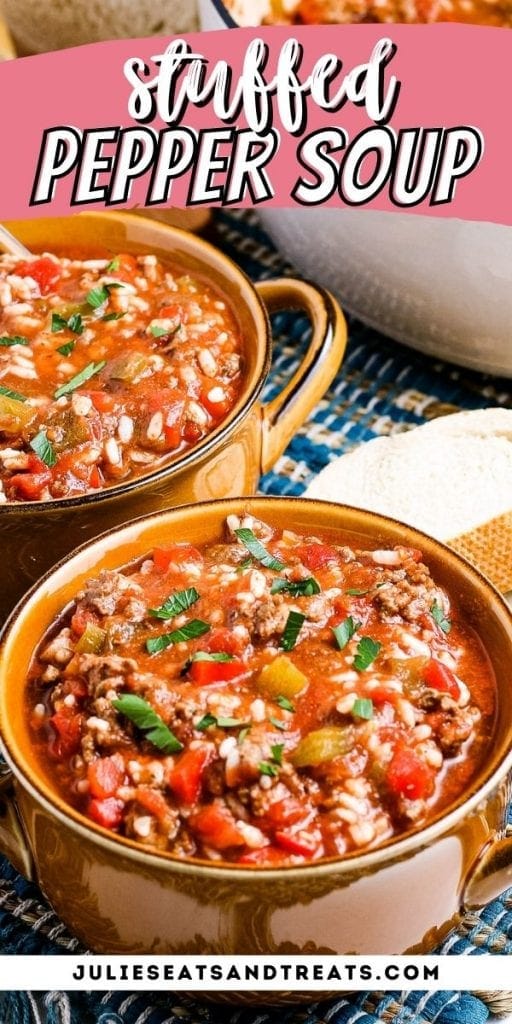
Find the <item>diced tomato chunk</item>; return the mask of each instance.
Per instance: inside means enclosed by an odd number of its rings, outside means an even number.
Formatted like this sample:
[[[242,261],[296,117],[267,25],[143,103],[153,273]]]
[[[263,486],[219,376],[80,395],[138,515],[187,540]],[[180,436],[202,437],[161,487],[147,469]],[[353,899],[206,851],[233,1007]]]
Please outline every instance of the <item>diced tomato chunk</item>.
[[[305,816],[305,809],[298,800],[293,797],[289,797],[282,800],[273,802],[265,815],[265,821],[275,828],[281,829],[295,824]]]
[[[58,264],[48,257],[42,257],[33,261],[23,261],[15,266],[13,273],[21,277],[31,277],[38,284],[41,294],[45,295],[51,292],[60,279],[61,275],[61,270]]]
[[[433,657],[423,671],[423,680],[430,688],[447,693],[456,700],[459,699],[461,692],[459,684],[455,675],[451,669]]]
[[[92,624],[97,625],[99,622],[99,615],[92,609],[79,605],[78,605],[71,619],[70,625],[73,632],[80,637],[85,631],[87,625]]]
[[[90,792],[93,797],[101,799],[114,796],[117,790],[122,784],[124,777],[124,769],[121,759],[114,756],[115,757],[102,757],[90,763],[88,767],[88,779]]]
[[[247,671],[245,666],[241,661],[235,660],[230,662],[212,661],[197,661],[193,662],[190,668],[189,673],[193,681],[200,685],[207,685],[213,683],[231,680],[237,678],[242,675]]]
[[[58,759],[68,758],[77,752],[80,746],[82,714],[69,714],[62,711],[58,711],[49,719],[57,734],[53,741],[51,741],[50,748],[51,754]]]
[[[201,393],[201,403],[211,416],[215,419],[219,419],[225,416],[232,406],[233,402],[233,397],[231,392],[227,392],[225,388],[221,389],[225,391],[225,397],[220,401],[215,402],[210,400],[209,394],[215,386],[215,382],[210,382],[209,388]]]
[[[171,564],[179,565],[188,562],[194,562],[201,565],[203,560],[202,556],[199,550],[191,545],[187,544],[175,544],[164,548],[155,548],[153,552],[153,559],[155,566],[163,571],[167,571]]]
[[[124,253],[117,256],[113,261],[116,266],[116,269],[112,271],[112,275],[117,279],[123,280],[127,282],[132,282],[134,277],[138,271],[137,259],[131,254]]]
[[[389,688],[382,684],[371,689],[371,698],[375,704],[380,704],[387,703],[394,704],[401,694],[395,690]]]
[[[118,400],[115,396],[107,392],[91,390],[82,393],[90,398],[96,411],[100,413],[108,413],[113,411],[116,407]]]
[[[13,488],[18,492],[18,496],[30,500],[39,500],[45,490],[52,480],[53,476],[51,469],[34,454],[29,456],[28,472],[21,472],[12,476],[8,482],[9,488]]]
[[[191,805],[197,803],[201,793],[205,770],[210,760],[210,749],[198,748],[188,749],[182,753],[171,770],[168,777],[168,785],[180,803]]]
[[[309,544],[299,545],[294,552],[299,558],[303,564],[312,570],[317,570],[323,568],[331,562],[337,561],[338,557],[338,553],[334,547],[324,544],[318,544]]]
[[[313,837],[300,833],[300,835],[285,831],[277,831],[274,838],[277,844],[289,854],[310,858],[316,854],[319,848],[318,840]]]
[[[160,791],[142,786],[137,788],[135,795],[136,801],[150,813],[160,821],[164,821],[170,816],[170,809],[164,796]]]
[[[198,835],[204,844],[218,850],[222,850],[245,845],[245,841],[237,827],[235,819],[229,810],[220,803],[214,802],[192,815],[189,819],[190,826]]]
[[[123,802],[113,797],[103,799],[91,799],[88,806],[88,815],[94,822],[107,829],[114,830],[118,828],[122,821],[124,806]]]
[[[268,845],[244,854],[238,859],[237,863],[251,865],[263,865],[271,867],[281,865],[287,861],[289,856],[284,850]]]
[[[226,653],[235,656],[242,654],[246,646],[243,638],[235,634],[226,627],[219,627],[211,630],[207,637],[203,648],[210,653]]]
[[[392,792],[412,800],[427,798],[432,794],[434,786],[434,772],[414,751],[400,745],[395,751],[387,771],[387,782]]]

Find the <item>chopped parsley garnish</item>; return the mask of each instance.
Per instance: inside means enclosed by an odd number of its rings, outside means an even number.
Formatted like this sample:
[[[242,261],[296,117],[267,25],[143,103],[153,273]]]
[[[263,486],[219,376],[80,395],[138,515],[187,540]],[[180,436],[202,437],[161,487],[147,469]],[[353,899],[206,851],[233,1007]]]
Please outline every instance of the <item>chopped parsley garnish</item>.
[[[57,352],[61,354],[66,357],[71,354],[71,353],[75,347],[75,341],[72,340],[68,342],[57,348]]]
[[[351,713],[354,716],[366,720],[372,719],[374,710],[373,701],[368,698],[359,698],[355,700]]]
[[[230,728],[238,728],[247,729],[247,722],[230,717],[215,716],[211,714],[206,714],[195,726],[196,729],[200,731],[204,731],[210,727],[215,725],[221,728],[229,729]]]
[[[111,312],[104,315],[101,319],[104,322],[116,321],[124,317],[127,314],[124,312]]]
[[[111,290],[124,287],[123,284],[116,282],[112,282],[91,289],[86,296],[86,302],[92,309],[96,309],[103,305],[109,298]]]
[[[361,623],[356,620],[351,616],[349,616],[338,625],[332,629],[338,645],[339,649],[343,650],[347,645],[361,625]]]
[[[277,764],[274,764],[267,761],[263,761],[259,763],[258,768],[260,774],[272,777],[276,777],[279,773],[279,768]]]
[[[52,445],[48,438],[45,430],[41,430],[30,442],[30,446],[41,461],[49,467],[53,467],[58,462]]]
[[[284,744],[277,744],[271,746],[272,759],[278,766],[282,765],[283,753],[284,748]]]
[[[365,671],[371,665],[378,655],[383,645],[379,642],[374,640],[370,637],[362,637],[357,648],[357,653],[354,659],[354,668],[358,671]]]
[[[115,256],[110,262],[105,269],[105,273],[115,273],[119,271],[120,265],[120,260],[118,256]]]
[[[183,745],[172,732],[160,717],[146,701],[136,695],[122,694],[119,699],[112,701],[113,707],[131,721],[140,729],[146,733],[145,738],[165,754],[171,754],[183,750]]]
[[[292,610],[289,613],[285,628],[281,640],[280,645],[283,650],[288,651],[292,650],[295,646],[299,634],[306,617],[306,616],[298,612]]]
[[[27,339],[21,336],[0,336],[0,346],[4,347],[19,346],[28,346],[29,343]]]
[[[295,707],[293,703],[284,695],[280,695],[275,699],[278,706],[284,710],[291,712],[295,712]]]
[[[236,573],[238,574],[242,573],[245,569],[250,567],[252,565],[253,561],[252,557],[249,557],[245,559],[238,565],[236,569]]]
[[[245,727],[247,728],[243,728],[239,734],[238,739],[238,744],[241,745],[244,741],[250,731],[250,726]]]
[[[158,325],[151,325],[150,330],[151,334],[156,338],[162,337],[169,334],[169,329],[162,327]]]
[[[312,596],[320,593],[321,589],[318,583],[313,577],[295,582],[280,578],[273,581],[270,592],[272,595],[280,592],[285,592],[293,596]]]
[[[186,611],[201,598],[198,591],[193,587],[177,591],[174,595],[172,595],[161,607],[154,609],[149,609],[149,614],[154,617],[164,620],[172,618]]]
[[[77,313],[71,315],[67,320],[59,314],[54,312],[52,313],[51,328],[51,333],[56,333],[67,329],[78,335],[82,334],[84,329],[84,323],[81,315]]]
[[[286,731],[288,727],[286,723],[270,715],[269,721],[272,725],[280,730]]]
[[[366,596],[370,591],[370,589],[351,588],[346,591],[346,595],[351,596]]]
[[[446,634],[447,634],[451,631],[452,625],[451,621],[446,617],[442,608],[436,600],[430,608],[430,610],[432,617],[441,630]]]
[[[13,400],[21,402],[27,402],[27,397],[5,386],[0,385],[0,395],[2,395]]]
[[[84,383],[103,369],[107,362],[104,360],[98,363],[90,362],[85,368],[56,390],[54,397],[57,399],[74,391]]]
[[[192,620],[181,628],[166,634],[146,640],[146,648],[149,654],[159,653],[174,644],[187,641],[201,636],[210,631],[210,625],[203,621],[199,620]]]
[[[233,656],[224,652],[219,652],[211,653],[202,651],[198,651],[192,656],[191,662],[219,662],[224,663],[231,662],[235,660]]]
[[[252,530],[247,528],[240,528],[235,531],[235,534],[251,555],[254,558],[267,568],[276,571],[280,571],[286,567],[282,562],[271,554],[257,538]]]

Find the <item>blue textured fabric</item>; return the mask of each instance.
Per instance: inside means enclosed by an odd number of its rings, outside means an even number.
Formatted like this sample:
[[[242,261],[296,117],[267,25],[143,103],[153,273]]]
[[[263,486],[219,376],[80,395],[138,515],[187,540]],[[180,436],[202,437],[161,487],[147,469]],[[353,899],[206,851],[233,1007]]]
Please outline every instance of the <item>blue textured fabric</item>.
[[[299,494],[329,459],[374,436],[401,431],[448,411],[498,405],[512,407],[511,383],[464,370],[421,356],[351,319],[349,343],[343,366],[332,386],[272,470],[260,482],[264,493]],[[445,991],[430,993],[361,993],[304,1008],[244,1009],[204,1005],[200,1001],[166,993],[92,993],[0,994],[0,1024],[357,1024],[483,1024],[489,1017],[489,1007],[475,994]],[[51,911],[37,887],[21,878],[8,863],[0,858],[0,950],[4,953],[33,953],[47,955],[80,950],[80,946]],[[217,243],[255,280],[293,273],[291,266],[275,251],[253,214],[221,213],[216,216]],[[512,889],[479,913],[469,915],[438,951],[454,954],[512,954]],[[272,319],[275,339],[272,370],[265,393],[266,400],[277,394],[297,365],[308,338],[308,325],[301,316],[279,314]]]

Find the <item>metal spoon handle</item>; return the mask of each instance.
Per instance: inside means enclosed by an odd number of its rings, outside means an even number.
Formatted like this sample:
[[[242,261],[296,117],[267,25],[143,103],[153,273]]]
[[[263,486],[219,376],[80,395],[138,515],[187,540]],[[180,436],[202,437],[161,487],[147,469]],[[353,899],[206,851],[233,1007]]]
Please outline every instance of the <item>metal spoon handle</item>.
[[[16,256],[24,257],[24,258],[32,256],[32,253],[14,236],[7,229],[3,224],[0,224],[0,250]]]

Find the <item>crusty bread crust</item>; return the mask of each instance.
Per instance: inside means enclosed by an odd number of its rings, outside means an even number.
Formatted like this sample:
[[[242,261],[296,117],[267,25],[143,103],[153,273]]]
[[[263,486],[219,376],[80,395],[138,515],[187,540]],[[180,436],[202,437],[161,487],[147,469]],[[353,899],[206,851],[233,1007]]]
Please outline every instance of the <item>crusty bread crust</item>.
[[[497,517],[480,527],[449,541],[450,546],[484,573],[503,594],[512,591],[512,511]]]

